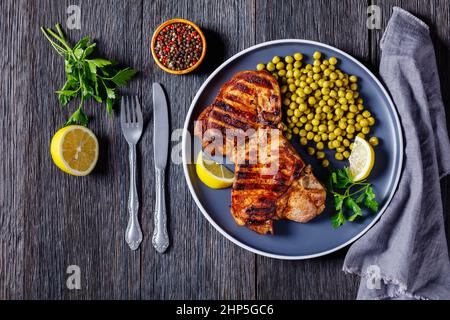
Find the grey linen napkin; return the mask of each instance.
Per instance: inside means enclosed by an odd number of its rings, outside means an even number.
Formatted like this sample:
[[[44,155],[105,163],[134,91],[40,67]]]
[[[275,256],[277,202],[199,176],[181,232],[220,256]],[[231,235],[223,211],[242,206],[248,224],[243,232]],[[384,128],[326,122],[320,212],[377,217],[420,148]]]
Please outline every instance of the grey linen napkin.
[[[405,150],[402,174],[398,188],[392,201],[380,221],[355,243],[349,249],[342,269],[348,273],[356,274],[362,277],[357,299],[450,299],[450,264],[444,226],[440,179],[450,172],[450,146],[440,88],[434,50],[427,25],[408,12],[396,7],[381,41],[382,56],[380,66],[380,74],[391,94],[399,113],[404,135]]]

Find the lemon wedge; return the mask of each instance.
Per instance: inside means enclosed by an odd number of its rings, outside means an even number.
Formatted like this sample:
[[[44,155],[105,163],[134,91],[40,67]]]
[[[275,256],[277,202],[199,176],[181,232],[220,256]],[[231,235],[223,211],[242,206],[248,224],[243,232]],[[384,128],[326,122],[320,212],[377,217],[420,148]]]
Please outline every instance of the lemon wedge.
[[[224,166],[212,160],[204,158],[202,150],[200,151],[197,157],[196,166],[196,171],[198,176],[203,183],[209,187],[213,189],[221,189],[230,187],[234,181],[234,173],[230,170]]]
[[[52,158],[54,162],[60,169],[69,174],[76,176],[87,176],[94,168],[98,159],[99,149],[98,140],[92,131],[82,126],[76,125],[71,125],[63,128],[56,132],[52,139],[50,149]]]
[[[371,145],[367,141],[362,138],[357,136],[355,140],[353,148],[351,154],[349,158],[350,167],[349,167],[354,181],[360,181],[366,179],[369,175],[373,167],[375,159],[374,151]]]

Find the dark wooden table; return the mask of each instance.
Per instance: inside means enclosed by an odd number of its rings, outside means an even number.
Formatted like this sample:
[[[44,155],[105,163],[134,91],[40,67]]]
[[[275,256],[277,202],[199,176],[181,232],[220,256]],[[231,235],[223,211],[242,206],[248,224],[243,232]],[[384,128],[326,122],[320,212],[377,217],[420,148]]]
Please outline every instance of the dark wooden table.
[[[172,129],[181,128],[193,96],[210,72],[228,57],[252,45],[273,39],[300,38],[320,41],[337,47],[355,56],[376,72],[380,55],[379,42],[394,5],[398,5],[412,12],[430,24],[434,39],[445,103],[450,106],[450,1],[312,0],[305,1],[237,0],[190,0],[121,1],[117,0],[77,1],[33,1],[1,0],[0,5],[0,120],[1,126],[0,163],[0,299],[316,299],[355,299],[359,282],[356,277],[345,275],[341,269],[346,250],[321,258],[304,261],[281,261],[258,256],[240,248],[224,238],[204,219],[191,198],[183,174],[182,166],[171,164],[168,170],[168,196],[172,244],[166,255],[157,254],[150,243],[153,229],[154,182],[151,116],[151,85],[154,80],[164,85],[169,96]],[[128,183],[127,144],[122,136],[117,115],[108,118],[103,108],[87,108],[93,118],[90,127],[98,135],[101,146],[99,164],[92,175],[82,178],[71,177],[63,173],[53,165],[49,151],[50,138],[74,109],[61,109],[54,92],[64,81],[62,62],[40,33],[39,26],[52,26],[59,21],[65,26],[67,6],[78,3],[82,9],[81,30],[67,31],[72,42],[87,34],[97,39],[99,53],[140,70],[140,75],[124,93],[139,94],[145,108],[145,120],[150,124],[142,137],[139,149],[141,216],[144,240],[139,251],[131,252],[124,241]],[[183,17],[198,23],[206,33],[209,49],[201,70],[189,76],[172,76],[161,71],[152,61],[149,45],[153,30],[163,21],[175,17]],[[382,27],[379,31],[366,29],[367,7],[376,3],[382,10]],[[79,265],[81,270],[81,290],[68,290],[66,286],[68,265]],[[442,181],[442,192],[448,232],[450,210],[450,178]]]

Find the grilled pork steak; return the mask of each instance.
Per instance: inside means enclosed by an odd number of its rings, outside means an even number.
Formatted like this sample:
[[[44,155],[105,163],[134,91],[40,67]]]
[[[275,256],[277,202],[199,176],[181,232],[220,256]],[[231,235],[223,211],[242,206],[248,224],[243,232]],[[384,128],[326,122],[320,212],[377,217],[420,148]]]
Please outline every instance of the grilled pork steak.
[[[300,222],[307,222],[321,213],[325,206],[326,191],[313,174],[310,167],[306,165],[277,127],[281,120],[281,97],[279,85],[274,77],[265,71],[243,71],[238,73],[222,87],[214,102],[201,113],[195,125],[195,134],[201,139],[203,147],[211,152],[227,155],[235,164],[235,172],[236,178],[232,188],[232,203],[231,212],[237,224],[247,227],[261,234],[273,233],[273,221],[279,219],[288,219]]]

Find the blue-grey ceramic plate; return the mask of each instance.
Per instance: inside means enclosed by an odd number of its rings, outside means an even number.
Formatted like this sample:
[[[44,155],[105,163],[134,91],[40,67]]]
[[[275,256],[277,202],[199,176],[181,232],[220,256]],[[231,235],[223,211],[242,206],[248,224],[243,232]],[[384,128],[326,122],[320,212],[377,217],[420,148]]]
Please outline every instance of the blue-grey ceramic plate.
[[[401,171],[403,155],[403,145],[401,128],[395,107],[383,86],[368,69],[354,58],[338,49],[320,43],[303,40],[278,40],[260,44],[245,50],[230,58],[214,71],[198,91],[189,109],[184,127],[183,146],[183,159],[184,171],[191,194],[203,214],[213,226],[227,238],[243,248],[265,256],[282,259],[303,259],[316,257],[333,252],[353,242],[365,233],[382,215],[389,203],[396,189]],[[274,55],[284,56],[299,52],[303,53],[306,61],[311,62],[313,51],[320,51],[327,57],[334,56],[338,58],[340,70],[359,77],[360,92],[366,107],[376,116],[377,122],[372,133],[380,138],[380,145],[375,148],[376,158],[374,168],[369,178],[372,183],[381,208],[377,214],[365,213],[365,217],[353,223],[348,223],[336,230],[332,228],[330,217],[335,213],[329,197],[325,211],[317,218],[306,224],[302,224],[291,221],[276,221],[274,227],[274,235],[260,235],[245,228],[236,225],[230,213],[231,195],[230,189],[220,190],[209,189],[197,178],[193,159],[200,149],[199,140],[193,136],[193,124],[200,112],[213,101],[221,86],[237,72],[243,70],[255,69],[256,64],[269,61]],[[323,182],[327,176],[327,169],[323,169],[318,161],[306,154],[304,148],[300,146],[294,137],[294,146],[306,162],[312,165],[315,175]],[[332,165],[336,167],[342,166],[342,163],[332,161]]]

